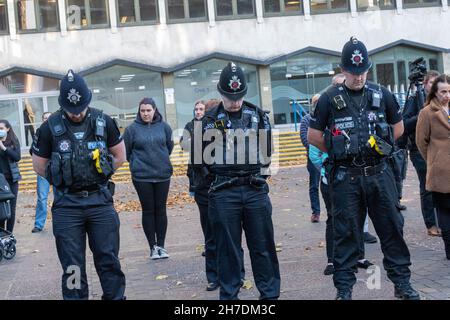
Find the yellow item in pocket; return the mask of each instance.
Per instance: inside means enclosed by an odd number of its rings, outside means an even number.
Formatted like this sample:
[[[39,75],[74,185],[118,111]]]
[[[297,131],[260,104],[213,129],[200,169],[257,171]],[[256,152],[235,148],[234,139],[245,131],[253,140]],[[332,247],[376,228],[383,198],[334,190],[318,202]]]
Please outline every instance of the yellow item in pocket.
[[[92,153],[92,158],[95,162],[96,170],[99,172],[97,173],[101,173],[103,172],[101,167],[100,164],[100,151],[97,147]]]

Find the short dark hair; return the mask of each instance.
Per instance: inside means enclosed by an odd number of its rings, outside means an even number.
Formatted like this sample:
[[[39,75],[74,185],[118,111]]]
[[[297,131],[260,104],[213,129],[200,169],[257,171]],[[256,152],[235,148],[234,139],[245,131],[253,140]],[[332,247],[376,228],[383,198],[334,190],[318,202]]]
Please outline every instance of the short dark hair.
[[[48,114],[50,114],[51,116],[52,112],[44,112],[42,115],[42,120],[44,120],[44,117]]]
[[[139,103],[139,107],[144,104],[148,104],[152,105],[153,108],[156,108],[156,104],[153,98],[147,97],[143,98]]]
[[[435,78],[440,76],[440,73],[438,71],[434,70],[429,70],[426,74],[424,79],[424,83],[427,83],[430,78]]]

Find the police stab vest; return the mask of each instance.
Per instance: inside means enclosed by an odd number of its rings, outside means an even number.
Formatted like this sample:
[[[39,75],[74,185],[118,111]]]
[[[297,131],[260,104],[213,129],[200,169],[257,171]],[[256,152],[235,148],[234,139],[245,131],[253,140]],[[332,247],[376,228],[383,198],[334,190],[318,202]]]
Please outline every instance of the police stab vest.
[[[380,86],[367,82],[364,88],[361,104],[358,107],[355,102],[349,95],[344,85],[334,86],[330,87],[325,93],[328,97],[331,105],[331,116],[328,125],[329,131],[326,132],[326,141],[329,155],[332,160],[339,161],[360,160],[365,161],[385,157],[375,151],[368,142],[372,135],[378,136],[390,144],[393,144],[392,130],[386,119],[386,109],[385,100]]]
[[[254,174],[258,174],[262,166],[270,164],[271,148],[271,130],[268,118],[264,111],[249,102],[244,101],[241,110],[241,118],[231,118],[224,108],[222,103],[215,109],[213,113],[205,116],[207,124],[206,129],[211,128],[218,129],[221,133],[221,139],[219,144],[215,143],[222,151],[222,156],[218,153],[214,154],[215,159],[214,163],[209,166],[210,171],[215,174],[229,176],[240,176]],[[261,132],[265,132],[264,136],[260,136]]]
[[[106,123],[102,111],[91,107],[84,124],[85,130],[83,136],[77,138],[71,130],[63,110],[58,110],[48,119],[53,138],[52,151],[49,174],[53,185],[58,188],[65,188],[73,190],[88,190],[104,184],[108,181],[108,178],[98,172],[95,166],[95,162],[92,154],[95,149],[100,149],[107,150]]]

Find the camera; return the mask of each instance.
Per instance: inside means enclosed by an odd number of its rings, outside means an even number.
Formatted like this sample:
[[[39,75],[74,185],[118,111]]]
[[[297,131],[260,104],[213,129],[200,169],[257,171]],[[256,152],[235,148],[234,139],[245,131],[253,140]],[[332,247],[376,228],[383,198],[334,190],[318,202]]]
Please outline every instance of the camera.
[[[410,68],[410,74],[408,78],[412,83],[417,84],[422,83],[427,72],[426,63],[425,59],[422,56],[411,63]]]

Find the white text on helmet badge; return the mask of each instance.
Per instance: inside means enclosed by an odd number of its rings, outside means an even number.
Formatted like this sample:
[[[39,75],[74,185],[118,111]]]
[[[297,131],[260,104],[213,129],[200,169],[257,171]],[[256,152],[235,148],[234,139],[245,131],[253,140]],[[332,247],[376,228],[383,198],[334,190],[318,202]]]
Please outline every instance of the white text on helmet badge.
[[[229,85],[230,89],[231,89],[235,91],[239,90],[241,86],[241,83],[240,79],[236,76],[232,76],[232,79],[231,77]]]
[[[364,58],[359,50],[354,50],[354,51],[351,58],[352,64],[356,64],[354,65],[358,66],[363,63]]]
[[[71,88],[68,94],[68,95],[67,99],[72,103],[76,105],[80,100],[81,96],[76,90],[76,89]]]

